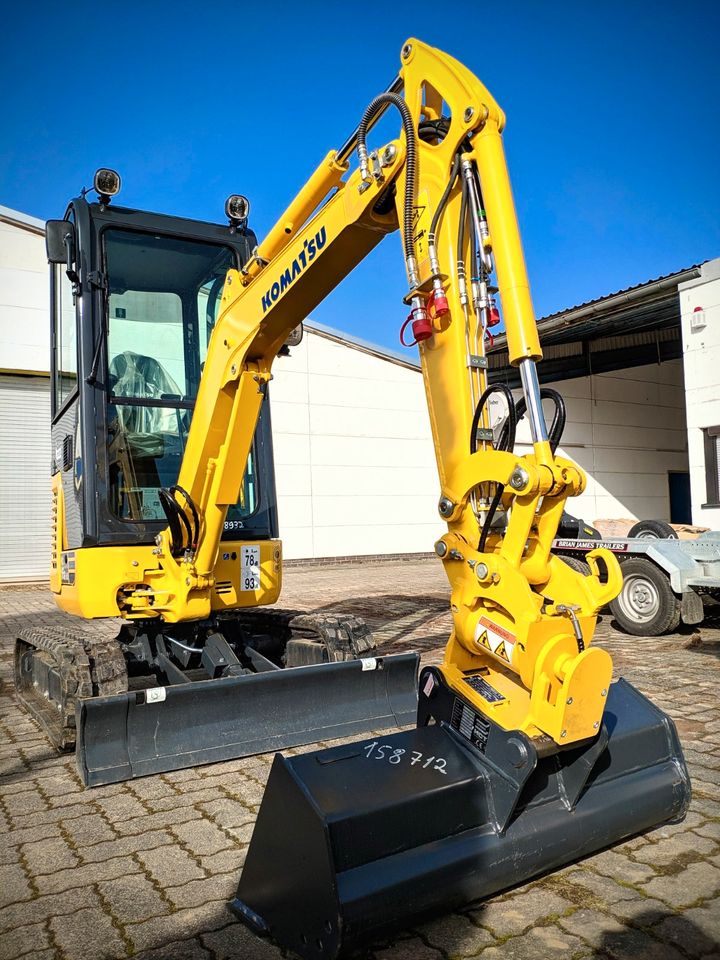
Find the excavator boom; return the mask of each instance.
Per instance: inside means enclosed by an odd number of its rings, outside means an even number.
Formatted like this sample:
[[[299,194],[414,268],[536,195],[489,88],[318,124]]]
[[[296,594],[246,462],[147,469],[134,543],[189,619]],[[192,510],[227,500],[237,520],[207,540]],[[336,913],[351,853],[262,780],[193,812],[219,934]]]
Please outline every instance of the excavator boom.
[[[438,512],[447,529],[434,546],[450,581],[453,628],[442,664],[421,672],[417,729],[288,759],[275,759],[232,909],[254,929],[305,958],[330,958],[421,913],[494,892],[662,822],[683,817],[689,801],[689,779],[672,721],[623,680],[613,682],[611,655],[592,644],[597,614],[619,591],[622,581],[617,559],[602,548],[588,554],[589,574],[573,569],[549,552],[568,497],[582,493],[586,480],[581,468],[557,453],[566,418],[560,394],[539,384],[537,365],[542,356],[502,143],[505,115],[487,90],[464,65],[413,38],[402,47],[398,80],[371,102],[345,147],[329,154],[242,271],[228,276],[214,383],[250,393],[261,391],[269,375],[268,360],[290,324],[311,307],[385,234],[400,228],[407,274],[409,315],[399,335],[406,345],[419,345],[440,483]],[[489,380],[487,352],[499,314],[499,296],[511,363],[520,370],[522,397]],[[370,151],[367,134],[379,114],[392,108],[401,115],[401,137]],[[230,503],[237,489],[219,470],[198,496]],[[517,425],[524,416],[530,424],[531,452],[515,451]],[[259,331],[251,320],[261,312],[266,320]],[[357,150],[358,166],[349,170],[351,151]],[[554,409],[549,427],[543,402]]]

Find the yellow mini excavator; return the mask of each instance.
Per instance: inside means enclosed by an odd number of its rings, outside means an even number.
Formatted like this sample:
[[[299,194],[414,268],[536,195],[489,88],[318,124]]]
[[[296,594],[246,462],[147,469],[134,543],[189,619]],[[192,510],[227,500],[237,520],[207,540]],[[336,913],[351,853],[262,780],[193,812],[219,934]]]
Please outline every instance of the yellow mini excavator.
[[[268,378],[270,361],[290,329],[386,234],[400,229],[407,272],[409,313],[400,338],[419,347],[440,480],[439,515],[448,528],[434,546],[450,581],[453,627],[442,665],[425,667],[420,676],[417,728],[274,761],[232,909],[254,929],[307,960],[330,957],[425,914],[493,893],[663,822],[683,818],[691,794],[688,775],[673,722],[623,679],[613,681],[611,655],[592,644],[598,610],[618,593],[622,578],[615,556],[601,548],[587,554],[589,572],[574,569],[549,551],[567,499],[583,490],[586,478],[578,466],[556,454],[566,415],[561,395],[539,384],[537,366],[541,352],[502,144],[504,114],[485,87],[460,62],[412,38],[402,47],[400,75],[387,90],[372,100],[346,144],[326,157],[272,231],[240,271],[229,272],[215,337],[222,337],[219,381],[258,400],[256,385]],[[490,329],[499,319],[498,293],[511,363],[518,369],[523,395],[517,402],[505,384],[488,382],[487,351]],[[398,112],[403,126],[399,138],[371,151],[367,138],[370,128],[389,107]],[[533,451],[522,455],[514,451],[517,423],[525,416],[529,423]],[[507,406],[500,425],[489,414],[499,402]],[[248,432],[239,453],[247,455]]]
[[[276,754],[232,908],[254,929],[307,960],[332,957],[415,917],[489,894],[686,813],[691,787],[673,722],[623,679],[613,681],[610,654],[592,645],[597,613],[620,589],[621,573],[614,555],[600,548],[587,554],[587,576],[549,552],[568,497],[584,490],[585,474],[557,452],[566,414],[560,395],[538,383],[541,352],[501,139],[505,116],[486,88],[456,60],[412,38],[402,47],[400,75],[367,108],[347,143],[328,153],[260,246],[246,228],[246,202],[237,196],[229,203],[231,230],[120,209],[109,203],[118,179],[108,171],[98,177],[99,204],[74,201],[65,219],[48,224],[48,249],[55,271],[53,474],[55,524],[52,587],[61,608],[88,618],[123,616],[120,643],[29,626],[18,639],[17,685],[42,720],[71,736],[74,713],[83,774],[91,784],[310,739],[372,729],[371,739],[289,758]],[[404,709],[415,662],[342,659],[363,654],[362,629],[268,614],[248,609],[277,597],[281,550],[275,537],[266,403],[272,364],[297,324],[387,235],[400,229],[408,281],[403,342],[419,346],[439,475],[439,516],[448,528],[434,546],[450,581],[453,627],[443,662],[420,673],[417,727],[383,736],[379,729],[408,714],[391,702],[397,689]],[[487,343],[501,312],[523,398],[488,380]],[[370,150],[367,134],[390,107],[402,118],[399,138]],[[520,418],[528,419],[533,451],[520,455],[513,447]],[[500,425],[489,414],[499,399],[507,408]]]
[[[15,665],[17,695],[60,749],[75,749],[80,775],[89,786],[412,722],[416,711],[417,655],[377,657],[369,628],[356,617],[328,611],[318,614],[264,607],[277,601],[281,586],[282,546],[278,532],[268,391],[269,361],[296,342],[303,328],[263,341],[268,363],[251,364],[250,380],[240,383],[236,362],[224,363],[241,343],[238,332],[213,334],[226,290],[226,275],[249,261],[257,241],[247,225],[248,201],[236,194],[227,202],[228,225],[216,225],[121,207],[111,202],[121,186],[118,175],[103,169],[95,175],[96,203],[82,195],[70,202],[65,218],[46,224],[52,307],[52,551],[50,585],[59,608],[89,623],[48,626],[29,622],[17,637]],[[94,622],[115,616],[125,619],[118,632]],[[269,336],[261,309],[252,320],[260,337]]]

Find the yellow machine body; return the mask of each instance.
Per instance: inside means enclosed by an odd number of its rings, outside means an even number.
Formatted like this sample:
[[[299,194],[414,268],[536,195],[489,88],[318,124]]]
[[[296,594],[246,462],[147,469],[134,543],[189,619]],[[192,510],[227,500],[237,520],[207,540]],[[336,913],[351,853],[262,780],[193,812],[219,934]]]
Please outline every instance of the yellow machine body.
[[[133,610],[132,603],[137,591],[152,583],[152,577],[157,568],[157,548],[149,545],[92,547],[68,550],[61,474],[55,474],[52,479],[53,515],[50,584],[56,603],[66,612],[85,619],[95,619],[124,616],[129,619],[141,619],[158,616],[145,602],[139,603],[137,613]],[[223,540],[215,563],[212,589],[210,593],[210,610],[214,613],[272,604],[278,600],[282,586],[282,542],[278,539],[257,541]],[[243,548],[257,548],[259,552],[259,586],[255,586],[253,577],[249,590],[241,579]]]
[[[440,512],[448,530],[436,546],[450,581],[453,628],[442,670],[453,687],[474,671],[505,691],[502,707],[491,707],[464,684],[462,693],[508,729],[519,729],[566,744],[592,737],[600,722],[612,667],[608,653],[590,647],[598,609],[618,593],[621,581],[617,560],[601,550],[590,555],[591,576],[583,577],[549,552],[567,498],[582,493],[586,479],[579,466],[554,454],[546,437],[535,440],[531,454],[497,451],[489,441],[472,453],[468,444],[477,398],[487,385],[484,338],[462,298],[460,278],[454,269],[462,193],[458,182],[450,192],[437,232],[437,255],[449,311],[433,320],[432,335],[419,345],[440,482]],[[328,154],[242,271],[229,271],[219,319],[212,335],[178,482],[190,495],[203,521],[197,548],[174,557],[168,529],[151,550],[92,550],[93,579],[77,578],[75,592],[63,593],[62,603],[86,615],[159,616],[170,623],[205,618],[220,602],[216,584],[226,578],[220,554],[220,536],[227,509],[237,499],[258,413],[274,359],[286,336],[384,236],[403,224],[408,146],[404,135],[375,153],[373,174],[349,168],[348,151]],[[458,61],[412,38],[404,45],[400,81],[413,123],[439,119],[443,103],[451,118],[445,137],[417,143],[417,207],[424,209],[414,248],[416,271],[408,300],[430,294],[436,276],[427,242],[430,215],[440,204],[456,154],[465,143],[463,158],[476,168],[489,225],[483,248],[494,258],[511,364],[539,361],[541,352],[501,136],[505,116],[485,87]],[[486,485],[502,485],[507,527],[490,535],[478,551],[479,519],[472,502]],[[262,591],[248,599],[260,604],[277,595],[280,572],[275,543],[264,546]],[[79,572],[85,561],[80,550],[75,561]],[[380,202],[394,190],[394,203]]]

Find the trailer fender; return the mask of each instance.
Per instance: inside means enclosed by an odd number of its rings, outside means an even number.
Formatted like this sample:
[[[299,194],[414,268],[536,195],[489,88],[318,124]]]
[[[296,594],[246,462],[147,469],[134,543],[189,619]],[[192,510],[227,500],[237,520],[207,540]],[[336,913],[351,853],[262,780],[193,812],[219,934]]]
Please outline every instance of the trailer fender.
[[[678,596],[682,596],[687,589],[687,581],[698,573],[697,561],[682,548],[683,541],[662,540],[647,541],[650,545],[645,556],[669,576],[671,588]]]

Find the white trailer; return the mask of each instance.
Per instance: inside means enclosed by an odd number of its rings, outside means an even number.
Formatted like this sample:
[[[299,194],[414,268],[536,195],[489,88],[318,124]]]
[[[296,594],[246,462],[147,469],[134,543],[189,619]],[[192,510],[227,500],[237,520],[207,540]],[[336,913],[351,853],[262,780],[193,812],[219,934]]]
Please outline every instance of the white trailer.
[[[603,547],[614,553],[620,562],[624,580],[621,592],[609,607],[618,624],[624,631],[637,636],[656,636],[673,631],[681,624],[695,625],[702,622],[706,614],[706,607],[720,602],[720,532],[707,532],[694,539],[584,539],[558,538],[553,543],[553,552],[562,557],[574,567],[589,572],[584,556],[592,550]]]

